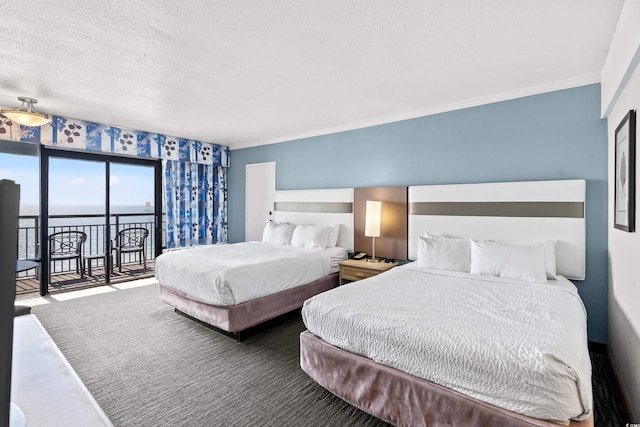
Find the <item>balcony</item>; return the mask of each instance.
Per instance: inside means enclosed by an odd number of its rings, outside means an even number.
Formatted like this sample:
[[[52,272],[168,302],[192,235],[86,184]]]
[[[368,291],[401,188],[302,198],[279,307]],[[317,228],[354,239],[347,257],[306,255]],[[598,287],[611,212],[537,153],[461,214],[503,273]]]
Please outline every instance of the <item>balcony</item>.
[[[149,230],[149,235],[145,243],[145,252],[148,264],[146,269],[138,262],[139,254],[123,254],[122,273],[116,266],[111,274],[111,284],[154,276],[155,240],[153,215],[147,212],[115,214],[111,215],[110,226],[111,236],[115,236],[118,231],[131,227],[141,227]],[[106,226],[104,222],[104,215],[94,214],[84,214],[80,215],[49,215],[48,235],[62,231],[82,231],[88,236],[83,249],[85,256],[108,253],[105,248],[111,245],[105,245]],[[75,290],[104,285],[106,277],[103,257],[92,260],[91,275],[87,275],[89,269],[86,265],[84,279],[77,274],[75,260],[57,261],[51,264],[51,281],[48,288],[51,293],[60,291]],[[38,258],[41,245],[39,216],[35,215],[19,216],[18,243],[18,259]],[[38,296],[40,287],[39,267],[16,274],[16,298],[24,298]],[[165,236],[164,231],[162,246],[165,247]],[[162,230],[166,230],[163,216]],[[46,250],[47,242],[42,247]]]

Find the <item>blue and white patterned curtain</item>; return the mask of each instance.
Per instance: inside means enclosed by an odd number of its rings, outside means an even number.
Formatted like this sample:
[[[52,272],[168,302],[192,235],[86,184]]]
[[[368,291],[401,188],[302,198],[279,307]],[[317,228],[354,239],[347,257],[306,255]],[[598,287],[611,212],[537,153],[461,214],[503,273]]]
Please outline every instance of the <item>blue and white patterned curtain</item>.
[[[140,157],[163,158],[163,179],[165,211],[167,216],[167,247],[171,248],[195,245],[227,242],[227,192],[226,169],[229,165],[229,151],[228,147],[192,140],[181,139],[164,135],[121,128],[55,116],[50,124],[39,127],[30,127],[17,124],[0,114],[0,138],[29,143],[36,143],[74,149],[117,153]]]
[[[226,205],[226,168],[228,164],[227,150],[221,147],[194,141],[180,140],[168,141],[164,145],[166,151],[163,163],[165,196],[167,220],[167,248],[227,242]]]

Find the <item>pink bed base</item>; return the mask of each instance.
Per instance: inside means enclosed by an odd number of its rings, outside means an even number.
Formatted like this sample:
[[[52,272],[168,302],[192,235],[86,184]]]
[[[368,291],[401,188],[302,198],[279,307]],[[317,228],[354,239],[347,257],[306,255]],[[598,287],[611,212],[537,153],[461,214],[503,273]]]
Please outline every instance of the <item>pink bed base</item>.
[[[232,306],[218,306],[205,303],[191,298],[184,293],[163,285],[159,283],[159,296],[161,300],[183,313],[222,330],[233,333],[237,333],[276,317],[302,307],[304,301],[317,294],[336,287],[338,283],[338,273],[334,273],[307,284]]]
[[[472,398],[452,390],[375,362],[365,357],[351,353],[333,346],[306,330],[300,336],[300,363],[303,370],[316,382],[337,396],[356,407],[387,422],[400,426],[536,426],[559,427],[557,423],[532,418],[509,411]],[[568,425],[578,427],[593,426],[593,413],[590,418],[580,422],[573,421]]]

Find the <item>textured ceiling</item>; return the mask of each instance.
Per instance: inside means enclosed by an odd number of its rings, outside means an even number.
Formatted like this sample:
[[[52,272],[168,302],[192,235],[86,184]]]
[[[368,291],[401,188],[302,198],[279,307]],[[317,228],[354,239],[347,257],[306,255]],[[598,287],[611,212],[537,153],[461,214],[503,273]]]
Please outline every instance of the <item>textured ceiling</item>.
[[[38,110],[58,115],[223,144],[235,149],[377,124],[598,81],[622,6],[623,0],[349,0],[276,0],[266,1],[192,0],[184,3],[152,0],[79,0],[67,1],[1,0],[0,5],[0,105],[18,107],[17,95],[39,98]]]

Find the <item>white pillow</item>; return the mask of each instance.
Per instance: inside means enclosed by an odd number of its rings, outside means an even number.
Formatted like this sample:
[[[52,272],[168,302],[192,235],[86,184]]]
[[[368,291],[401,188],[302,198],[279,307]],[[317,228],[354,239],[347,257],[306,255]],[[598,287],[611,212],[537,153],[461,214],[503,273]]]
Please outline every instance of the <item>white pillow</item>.
[[[470,243],[468,239],[443,238],[439,236],[435,238],[419,237],[418,244],[418,253],[417,258],[418,268],[426,268],[452,271],[469,272],[471,259],[470,254]]]
[[[513,243],[536,246],[537,245],[543,246],[545,254],[545,265],[546,275],[547,279],[553,280],[557,280],[556,259],[556,248],[557,240],[548,240],[544,241],[531,241],[511,242]]]
[[[323,249],[327,247],[327,242],[333,227],[327,227],[316,225],[297,225],[291,238],[291,245],[306,248],[318,248]]]
[[[337,245],[338,237],[339,239],[340,224],[337,224],[333,225],[328,237],[327,242],[327,248],[335,247]]]
[[[480,241],[471,240],[471,273],[523,280],[533,282],[546,283],[545,254],[544,245],[521,244],[510,242]]]
[[[556,248],[557,240],[547,240],[545,241],[521,241],[505,242],[508,243],[513,243],[527,245],[543,245],[545,253],[545,267],[547,279],[553,280],[557,280],[556,253]],[[456,239],[456,238],[435,235],[425,231],[424,233],[425,237],[435,239]],[[457,239],[458,240],[463,240],[468,241],[467,239]],[[502,241],[494,241],[498,243]]]
[[[283,245],[289,245],[293,233],[296,226],[294,224],[282,223],[277,223],[269,219],[267,219],[265,228],[263,232],[262,242]]]

